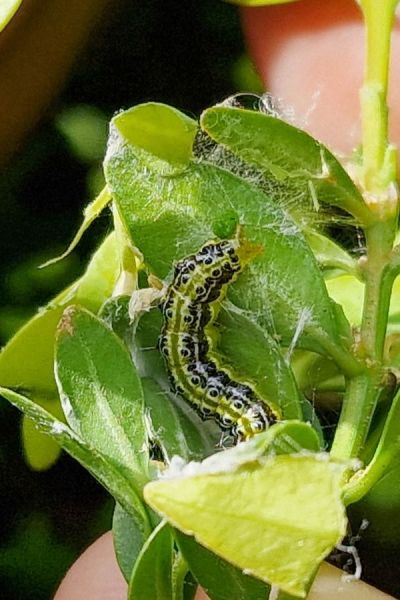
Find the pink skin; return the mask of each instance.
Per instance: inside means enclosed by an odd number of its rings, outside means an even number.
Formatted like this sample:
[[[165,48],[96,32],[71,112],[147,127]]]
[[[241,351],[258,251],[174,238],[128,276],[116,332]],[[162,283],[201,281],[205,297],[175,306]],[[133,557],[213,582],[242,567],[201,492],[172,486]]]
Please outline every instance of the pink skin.
[[[363,31],[360,11],[353,0],[302,0],[301,2],[277,6],[246,9],[242,10],[242,20],[248,46],[267,89],[281,100],[283,106],[292,107],[296,123],[340,153],[348,154],[360,141],[358,90],[362,80],[363,46]],[[88,549],[69,570],[56,595],[54,600],[126,600],[127,587],[116,562],[110,533],[103,536]],[[391,108],[391,136],[393,141],[400,143],[400,61],[392,68],[389,104]],[[400,57],[400,27],[398,21],[393,37],[393,55]],[[360,597],[359,583],[352,595],[341,594],[341,598]],[[196,596],[196,600],[207,600],[207,596],[200,590]],[[318,592],[313,598],[329,597]]]
[[[108,532],[102,536],[84,552],[67,573],[56,594],[54,600],[126,600],[127,594],[127,586],[116,561],[111,532]],[[209,600],[202,590],[198,590],[195,600]]]
[[[361,11],[354,0],[302,0],[291,4],[242,9],[242,22],[248,47],[267,90],[282,101],[283,106],[293,109],[296,123],[338,152],[347,154],[361,142],[358,91],[362,81],[364,46],[364,34]],[[391,70],[389,95],[391,134],[392,141],[400,143],[400,29],[399,17],[392,38],[392,56],[397,58]]]

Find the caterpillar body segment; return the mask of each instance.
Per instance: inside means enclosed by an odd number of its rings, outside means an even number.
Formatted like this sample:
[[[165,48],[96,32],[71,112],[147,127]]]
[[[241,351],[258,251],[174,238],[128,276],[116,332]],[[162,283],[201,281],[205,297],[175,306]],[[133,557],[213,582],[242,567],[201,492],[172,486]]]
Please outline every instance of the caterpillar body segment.
[[[213,418],[236,439],[245,440],[264,430],[279,417],[267,402],[259,397],[251,384],[240,380],[231,370],[218,364],[214,348],[213,323],[218,313],[220,304],[226,293],[227,286],[233,282],[251,258],[260,252],[260,248],[238,236],[233,239],[207,242],[197,253],[181,259],[175,266],[173,280],[166,290],[161,305],[164,320],[159,342],[159,348],[165,359],[172,390],[190,403],[204,419]]]

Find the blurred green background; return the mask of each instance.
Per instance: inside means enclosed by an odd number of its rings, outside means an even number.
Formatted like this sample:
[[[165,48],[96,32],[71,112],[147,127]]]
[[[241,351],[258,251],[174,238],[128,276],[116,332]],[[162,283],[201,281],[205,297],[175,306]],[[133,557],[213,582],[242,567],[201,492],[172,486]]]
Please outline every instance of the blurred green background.
[[[103,3],[101,16],[72,65],[64,84],[52,92],[53,97],[44,110],[40,110],[38,124],[31,120],[18,143],[19,149],[8,152],[0,182],[0,269],[0,341],[2,346],[22,323],[83,271],[88,258],[111,226],[108,210],[99,218],[74,252],[64,261],[42,270],[37,266],[64,250],[80,223],[83,207],[103,186],[101,163],[105,148],[108,121],[117,110],[150,100],[169,103],[196,117],[203,108],[241,89],[257,89],[258,83],[244,54],[238,12],[233,6],[214,0],[146,0],[121,0]],[[100,486],[66,454],[48,472],[34,473],[24,462],[19,434],[20,414],[0,400],[0,598],[10,600],[42,600],[51,598],[65,571],[85,547],[110,526],[113,506]],[[10,26],[14,27],[11,53],[24,44],[24,28],[13,22],[0,36],[10,36]],[[68,31],[64,30],[57,43],[67,44]],[[39,33],[36,43],[42,49],[47,40]],[[0,44],[0,64],[9,50]],[[3,86],[1,96],[9,92]]]

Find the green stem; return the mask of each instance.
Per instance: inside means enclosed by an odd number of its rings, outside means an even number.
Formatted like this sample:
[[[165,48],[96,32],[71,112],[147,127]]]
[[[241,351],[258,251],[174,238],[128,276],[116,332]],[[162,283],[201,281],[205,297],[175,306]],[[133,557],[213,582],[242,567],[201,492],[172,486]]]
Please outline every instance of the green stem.
[[[388,74],[389,68],[391,31],[394,19],[395,11],[398,0],[360,0],[364,16],[366,31],[366,51],[364,84],[361,91],[362,137],[363,155],[362,178],[365,189],[374,194],[386,193],[388,188],[396,179],[396,151],[394,147],[388,144],[388,111],[386,101],[388,86]]]
[[[180,552],[176,556],[173,565],[173,571],[172,575],[173,585],[173,592],[174,600],[183,600],[184,596],[184,586],[185,578],[188,572],[188,566],[186,561]]]
[[[344,460],[359,456],[365,442],[378,399],[383,387],[383,356],[391,293],[395,271],[391,264],[393,260],[392,252],[397,224],[398,202],[396,186],[396,153],[394,147],[388,144],[388,111],[386,101],[388,86],[391,29],[398,0],[361,0],[366,29],[366,48],[365,77],[361,95],[363,159],[361,176],[365,191],[364,196],[374,218],[365,229],[367,253],[360,266],[364,272],[365,290],[362,321],[357,352],[359,358],[364,361],[368,371],[349,379],[340,418],[331,451],[333,457]]]
[[[364,373],[349,380],[343,402],[342,409],[331,450],[331,456],[333,460],[343,461],[357,457],[364,443],[365,439],[376,403],[377,392],[369,373]]]
[[[327,335],[322,333],[317,337],[318,341],[322,347],[335,362],[338,367],[346,377],[353,377],[357,376],[364,371],[365,367],[353,354]]]
[[[365,231],[367,244],[367,256],[363,267],[365,282],[365,292],[360,336],[359,353],[362,357],[375,364],[382,362],[392,287],[394,279],[394,273],[390,266],[392,251],[396,228],[396,221],[391,219],[386,222],[377,222]]]
[[[389,266],[396,225],[393,220],[386,222],[379,221],[366,230],[367,254],[363,267],[365,282],[365,294],[358,352],[359,357],[364,360],[369,369],[363,373],[349,379],[344,399],[340,418],[331,450],[332,456],[336,459],[343,460],[358,457],[364,445],[371,421],[382,386],[382,367],[384,347],[393,277],[393,272]]]
[[[344,491],[344,500],[347,505],[355,502],[361,499],[385,474],[389,469],[394,467],[398,463],[400,452],[399,420],[400,418],[400,397],[397,395],[391,407],[385,423],[384,429],[374,455],[372,459],[365,470],[356,474],[349,482]],[[392,387],[392,396],[395,391]]]

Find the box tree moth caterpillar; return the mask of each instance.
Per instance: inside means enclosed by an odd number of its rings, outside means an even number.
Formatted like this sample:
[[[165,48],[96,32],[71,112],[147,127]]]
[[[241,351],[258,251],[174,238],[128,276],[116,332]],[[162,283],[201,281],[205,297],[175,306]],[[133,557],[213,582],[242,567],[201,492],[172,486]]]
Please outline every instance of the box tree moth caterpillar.
[[[266,429],[270,423],[280,418],[266,400],[260,397],[251,383],[241,381],[234,371],[219,364],[213,333],[213,323],[217,316],[220,304],[226,293],[227,286],[234,281],[245,266],[263,248],[247,241],[239,234],[233,239],[207,242],[197,253],[183,258],[176,264],[172,281],[163,294],[161,305],[164,320],[159,342],[159,348],[164,357],[172,390],[193,406],[203,419],[213,418],[236,439],[245,440]]]

